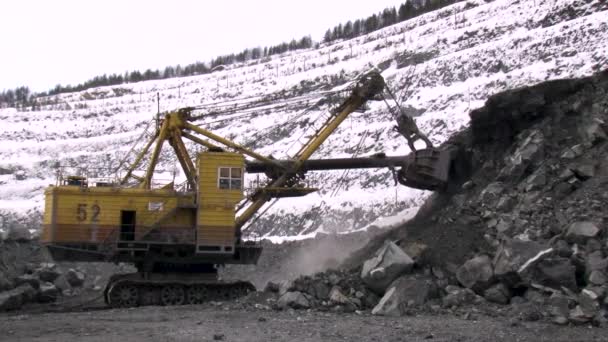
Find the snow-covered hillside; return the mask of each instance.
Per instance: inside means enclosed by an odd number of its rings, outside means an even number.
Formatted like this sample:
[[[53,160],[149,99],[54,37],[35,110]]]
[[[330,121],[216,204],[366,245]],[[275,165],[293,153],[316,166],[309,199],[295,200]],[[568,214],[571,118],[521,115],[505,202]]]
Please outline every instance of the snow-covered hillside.
[[[288,157],[298,150],[318,118],[339,103],[344,93],[335,91],[346,89],[355,76],[376,65],[402,103],[421,115],[416,118],[419,127],[436,143],[441,143],[468,123],[468,111],[482,105],[489,95],[508,89],[552,79],[587,75],[608,67],[608,4],[603,0],[469,0],[354,39],[231,66],[224,70],[205,75],[98,88],[39,99],[42,104],[40,111],[19,111],[10,108],[0,109],[0,213],[5,227],[22,218],[32,225],[43,204],[43,188],[54,183],[58,164],[85,168],[90,176],[108,176],[136,142],[140,142],[142,134],[157,110],[156,98],[159,93],[161,112],[187,106],[203,106],[198,114],[211,114],[215,110],[250,104],[249,109],[231,114],[205,116],[194,123],[276,158]],[[429,193],[395,186],[389,170],[319,172],[310,177],[312,184],[323,190],[302,198],[279,201],[247,231],[266,236],[293,236],[322,231],[347,231],[364,228],[379,219],[379,223],[399,221],[380,218],[388,216],[409,216]],[[383,102],[372,102],[364,113],[354,113],[313,157],[351,157],[362,140],[359,156],[381,152],[403,154],[409,152],[405,140],[392,131],[393,121]],[[157,180],[169,182],[178,165],[170,150],[165,148]],[[193,154],[198,147],[190,144]]]

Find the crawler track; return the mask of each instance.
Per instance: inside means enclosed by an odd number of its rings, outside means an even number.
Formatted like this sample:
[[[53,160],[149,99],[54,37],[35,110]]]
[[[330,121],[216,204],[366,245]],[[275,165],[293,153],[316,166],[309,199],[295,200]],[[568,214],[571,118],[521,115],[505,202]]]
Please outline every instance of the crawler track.
[[[116,275],[111,278],[104,292],[105,303],[111,307],[119,308],[152,305],[162,305],[166,306],[173,305],[200,304],[214,300],[220,301],[233,300],[246,295],[250,292],[255,291],[255,287],[251,283],[242,281],[232,282],[221,282],[211,279],[189,279],[185,280],[167,279],[145,279],[138,274],[129,274],[125,275]]]

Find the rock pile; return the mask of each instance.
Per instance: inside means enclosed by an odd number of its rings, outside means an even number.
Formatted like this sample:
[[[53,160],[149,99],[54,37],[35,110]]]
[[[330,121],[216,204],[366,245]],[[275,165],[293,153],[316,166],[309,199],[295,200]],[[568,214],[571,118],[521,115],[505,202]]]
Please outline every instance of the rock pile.
[[[608,70],[584,79],[553,81],[496,95],[490,98],[484,107],[471,112],[471,127],[451,139],[450,143],[460,145],[470,158],[470,173],[461,186],[448,193],[434,195],[413,221],[383,237],[382,247],[375,241],[364,251],[377,251],[373,258],[359,256],[355,271],[341,273],[333,271],[302,278],[276,289],[282,294],[280,305],[286,307],[336,307],[347,310],[371,309],[373,314],[402,315],[414,308],[439,306],[450,310],[469,305],[485,305],[527,320],[547,319],[559,324],[606,324],[608,320],[608,171]]]
[[[56,301],[60,295],[69,296],[73,294],[84,284],[85,275],[81,270],[69,269],[64,273],[57,265],[52,263],[41,263],[40,265],[26,269],[26,273],[11,279],[5,273],[0,273],[0,306],[0,311],[5,311],[19,309],[25,304],[30,302],[47,303]]]

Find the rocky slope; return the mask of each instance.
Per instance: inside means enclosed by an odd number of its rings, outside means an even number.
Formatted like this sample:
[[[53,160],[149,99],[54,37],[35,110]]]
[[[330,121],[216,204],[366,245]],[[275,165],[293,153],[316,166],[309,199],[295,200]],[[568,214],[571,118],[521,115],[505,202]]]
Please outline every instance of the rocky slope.
[[[532,1],[510,0],[469,0],[351,40],[322,45],[318,48],[230,66],[226,70],[205,75],[100,88],[38,99],[41,110],[0,108],[0,217],[3,231],[22,227],[37,228],[43,188],[54,182],[58,164],[67,166],[66,173],[82,172],[92,177],[108,177],[135,142],[139,142],[156,108],[156,94],[160,93],[161,111],[202,104],[201,113],[225,112],[236,105],[249,107],[245,112],[209,116],[196,122],[240,143],[250,144],[262,153],[282,157],[294,152],[317,118],[335,105],[356,75],[372,66],[380,66],[388,83],[406,107],[418,115],[416,121],[435,143],[442,143],[469,123],[467,112],[480,106],[494,93],[547,80],[588,75],[607,66],[608,5],[602,0],[544,0]],[[346,231],[366,227],[382,216],[397,215],[420,205],[429,194],[401,187],[395,192],[390,173],[385,170],[322,173],[312,179],[323,191],[297,200],[280,201],[249,230],[253,236],[293,236],[320,231]],[[371,103],[366,112],[354,114],[313,157],[339,157],[352,156],[359,141],[363,140],[359,155],[381,152],[400,154],[409,152],[404,141],[392,132],[393,120],[382,103]],[[167,151],[162,156],[157,175],[158,184],[183,177],[176,169],[176,159]],[[333,193],[340,178],[344,181],[339,191]]]
[[[453,137],[448,143],[460,145],[470,158],[470,172],[452,192],[433,195],[413,220],[402,227],[380,235],[350,258],[343,266],[351,272],[326,272],[284,283],[283,292],[300,294],[278,299],[285,306],[303,305],[345,309],[373,309],[372,313],[382,315],[404,315],[426,310],[470,315],[473,311],[508,317],[516,322],[546,319],[558,324],[592,324],[606,326],[608,321],[608,216],[605,210],[608,198],[608,69],[588,78],[551,81],[498,94],[489,99],[484,107],[471,112],[471,127]]]

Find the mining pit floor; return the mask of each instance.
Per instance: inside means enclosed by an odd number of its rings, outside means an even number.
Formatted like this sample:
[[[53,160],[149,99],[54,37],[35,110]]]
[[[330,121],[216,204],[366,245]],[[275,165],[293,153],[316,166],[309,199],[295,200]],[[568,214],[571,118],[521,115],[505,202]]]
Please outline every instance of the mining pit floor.
[[[21,312],[0,314],[0,341],[99,341],[103,342],[122,341],[269,341],[443,341],[586,341],[606,341],[608,329],[584,326],[572,327],[558,326],[548,323],[518,321],[473,314],[462,318],[451,315],[421,315],[392,318],[372,316],[367,313],[341,313],[310,311],[278,311],[250,308],[235,308],[228,304],[210,303],[210,304],[167,307],[143,307],[127,309],[111,309],[91,308],[68,312]]]

